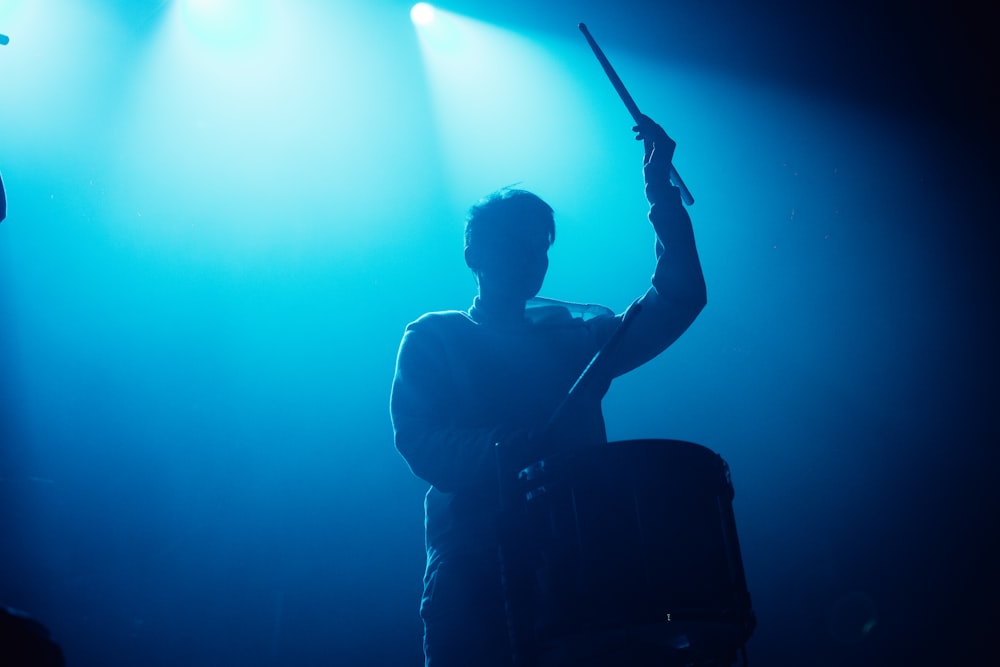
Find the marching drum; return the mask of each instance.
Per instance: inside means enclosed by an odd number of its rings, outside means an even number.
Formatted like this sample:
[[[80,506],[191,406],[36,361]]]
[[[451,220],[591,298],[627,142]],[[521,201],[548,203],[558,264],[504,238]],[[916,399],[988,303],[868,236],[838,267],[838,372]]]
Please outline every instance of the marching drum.
[[[592,447],[540,461],[519,473],[524,534],[531,546],[520,553],[528,555],[523,572],[530,581],[530,627],[538,654],[574,646],[592,652],[595,646],[624,641],[632,652],[678,657],[678,664],[731,665],[753,631],[754,621],[739,548],[732,506],[733,490],[727,465],[719,455],[697,444],[670,440],[633,440]]]

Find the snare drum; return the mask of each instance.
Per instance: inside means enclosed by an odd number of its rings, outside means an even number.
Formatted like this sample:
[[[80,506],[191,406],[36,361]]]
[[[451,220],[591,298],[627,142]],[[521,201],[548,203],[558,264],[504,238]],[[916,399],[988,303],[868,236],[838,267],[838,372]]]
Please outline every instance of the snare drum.
[[[541,461],[519,473],[527,538],[531,543],[529,571],[533,580],[532,622],[535,643],[540,647],[618,637],[683,655],[693,663],[730,664],[753,631],[754,621],[732,511],[733,490],[727,465],[719,455],[700,445],[674,440],[633,440],[592,447]]]

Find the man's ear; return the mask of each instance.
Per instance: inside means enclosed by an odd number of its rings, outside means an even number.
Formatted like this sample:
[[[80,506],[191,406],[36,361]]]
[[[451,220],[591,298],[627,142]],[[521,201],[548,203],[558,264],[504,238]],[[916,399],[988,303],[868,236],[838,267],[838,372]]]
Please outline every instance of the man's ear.
[[[475,272],[479,269],[479,253],[475,251],[472,246],[467,246],[464,251],[464,256],[466,265]]]

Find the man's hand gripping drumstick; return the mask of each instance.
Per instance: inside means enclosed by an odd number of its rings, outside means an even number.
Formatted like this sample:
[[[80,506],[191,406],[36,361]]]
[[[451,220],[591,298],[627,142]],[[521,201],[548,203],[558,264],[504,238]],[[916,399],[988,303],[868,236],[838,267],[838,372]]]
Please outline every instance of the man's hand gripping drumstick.
[[[646,165],[650,162],[654,144],[660,143],[661,154],[657,154],[656,163],[666,162],[669,166],[669,174],[670,182],[680,190],[682,199],[688,206],[693,205],[694,201],[693,197],[676,170],[671,163],[675,144],[662,129],[641,112],[601,49],[591,35],[585,24],[580,23],[579,28],[587,40],[593,51],[636,124],[633,130],[640,133],[639,139],[643,139],[646,146]],[[650,127],[656,127],[658,132],[650,131]],[[664,139],[671,145],[666,149]],[[670,155],[662,156],[664,150]]]

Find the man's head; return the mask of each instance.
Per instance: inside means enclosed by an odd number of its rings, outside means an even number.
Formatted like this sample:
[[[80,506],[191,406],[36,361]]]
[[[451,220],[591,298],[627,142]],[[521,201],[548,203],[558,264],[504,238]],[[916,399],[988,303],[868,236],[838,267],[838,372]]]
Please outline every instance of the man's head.
[[[520,189],[504,188],[487,196],[470,209],[465,228],[465,261],[476,276],[482,296],[525,300],[536,295],[541,287],[548,265],[547,252],[555,237],[553,209],[535,194]]]

